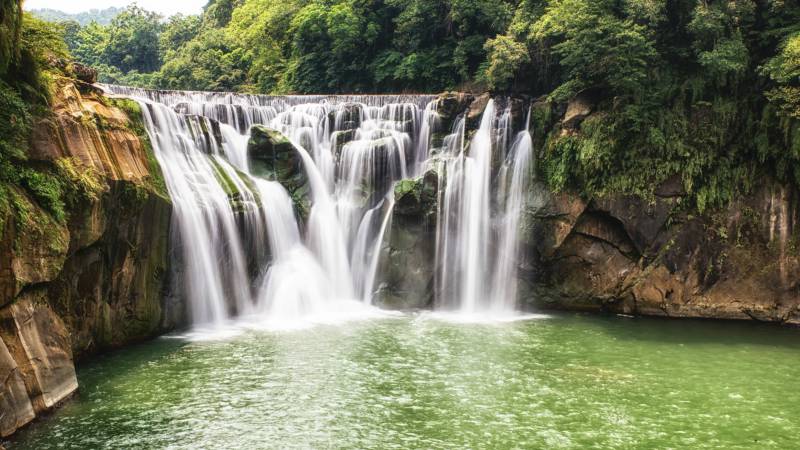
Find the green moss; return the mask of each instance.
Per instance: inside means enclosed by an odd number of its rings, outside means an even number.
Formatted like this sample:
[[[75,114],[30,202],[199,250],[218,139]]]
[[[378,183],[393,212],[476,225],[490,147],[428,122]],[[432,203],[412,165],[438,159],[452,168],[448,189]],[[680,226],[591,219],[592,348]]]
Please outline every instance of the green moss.
[[[232,198],[240,194],[235,184],[216,158],[212,156],[208,158],[214,170],[214,174],[225,192],[228,196]]]
[[[65,184],[62,179],[45,170],[39,171],[29,168],[25,168],[20,171],[20,180],[22,185],[36,198],[37,202],[41,205],[59,221],[62,222],[66,220],[65,199]]]
[[[72,203],[81,200],[92,202],[98,201],[106,188],[101,176],[93,167],[84,167],[76,158],[62,158],[55,161],[58,172],[63,179],[68,180],[71,188],[72,199]]]
[[[418,201],[420,196],[419,189],[416,188],[421,184],[421,179],[416,180],[412,179],[405,179],[397,182],[394,189],[395,199],[399,199],[403,197],[408,194],[413,195]]]
[[[56,222],[50,214],[38,207],[21,191],[17,188],[11,188],[9,192],[10,204],[16,224],[17,235],[14,243],[16,252],[24,251],[21,247],[22,237],[31,236],[35,239],[42,239],[51,250],[58,253],[66,252],[69,243],[62,233],[64,225]]]

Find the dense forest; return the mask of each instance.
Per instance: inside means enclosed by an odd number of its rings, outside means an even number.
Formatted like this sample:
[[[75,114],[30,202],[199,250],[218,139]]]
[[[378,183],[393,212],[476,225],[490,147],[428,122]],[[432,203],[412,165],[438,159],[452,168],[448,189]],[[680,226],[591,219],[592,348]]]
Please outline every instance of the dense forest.
[[[165,18],[132,5],[106,25],[70,21],[49,25],[66,41],[66,48],[55,51],[99,70],[100,81],[157,88],[285,94],[292,93],[489,91],[537,98],[534,127],[543,152],[538,171],[554,189],[573,189],[588,195],[606,192],[629,192],[647,196],[662,182],[679,176],[691,207],[721,206],[765,177],[796,184],[800,179],[800,5],[786,0],[356,0],[211,0],[202,15]],[[593,113],[572,131],[552,126],[566,104],[577,97],[590,104]],[[27,17],[28,29],[43,29],[42,23]]]

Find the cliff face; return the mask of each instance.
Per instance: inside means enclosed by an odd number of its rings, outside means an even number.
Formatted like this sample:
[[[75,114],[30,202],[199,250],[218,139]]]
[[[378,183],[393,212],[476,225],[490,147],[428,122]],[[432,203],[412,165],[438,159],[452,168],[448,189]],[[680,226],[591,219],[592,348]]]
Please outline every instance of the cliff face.
[[[82,189],[71,204],[64,220],[55,219],[22,189],[15,190],[17,214],[9,214],[0,236],[0,381],[0,436],[6,436],[64,399],[77,389],[73,359],[154,336],[176,326],[183,312],[165,308],[171,207],[159,170],[137,117],[134,103],[105,99],[90,86],[61,78],[56,84],[51,114],[35,124],[28,157],[32,166],[56,170]]]
[[[759,190],[724,209],[699,216],[683,213],[678,207],[678,196],[666,189],[653,202],[630,196],[614,196],[586,201],[569,195],[553,195],[541,186],[536,187],[528,212],[529,238],[522,276],[527,289],[526,301],[531,307],[600,311],[658,316],[754,320],[800,324],[800,297],[797,293],[798,256],[795,247],[793,230],[797,222],[796,193],[786,187],[765,181]]]

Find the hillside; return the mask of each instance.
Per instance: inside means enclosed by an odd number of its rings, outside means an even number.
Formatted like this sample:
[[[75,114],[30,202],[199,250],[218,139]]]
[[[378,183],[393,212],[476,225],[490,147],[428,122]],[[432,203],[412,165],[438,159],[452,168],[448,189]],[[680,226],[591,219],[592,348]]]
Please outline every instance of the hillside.
[[[102,25],[109,25],[115,17],[125,10],[123,8],[112,7],[101,10],[94,9],[84,12],[72,14],[53,9],[36,9],[30,10],[30,13],[43,20],[51,22],[61,22],[74,21],[82,26],[86,26],[93,22]]]

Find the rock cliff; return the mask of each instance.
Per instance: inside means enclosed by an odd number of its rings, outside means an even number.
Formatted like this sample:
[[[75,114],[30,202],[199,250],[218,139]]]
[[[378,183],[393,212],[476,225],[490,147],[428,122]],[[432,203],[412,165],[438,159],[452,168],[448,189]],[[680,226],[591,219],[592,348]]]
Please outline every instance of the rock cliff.
[[[34,123],[27,163],[38,170],[55,173],[76,189],[63,218],[56,218],[23,189],[13,188],[14,211],[4,211],[5,221],[0,237],[0,381],[0,436],[6,436],[67,398],[77,389],[74,365],[75,359],[151,337],[173,328],[184,314],[165,303],[169,257],[169,233],[171,206],[159,169],[146,138],[135,103],[105,98],[90,85],[67,79],[56,80],[50,112]]]

